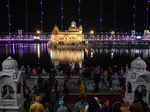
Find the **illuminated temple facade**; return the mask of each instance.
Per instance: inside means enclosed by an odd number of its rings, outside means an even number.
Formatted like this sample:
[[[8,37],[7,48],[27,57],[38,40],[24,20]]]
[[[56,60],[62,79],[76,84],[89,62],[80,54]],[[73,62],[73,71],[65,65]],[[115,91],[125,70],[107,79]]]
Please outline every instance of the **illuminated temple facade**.
[[[59,28],[55,25],[51,35],[51,43],[60,44],[77,44],[83,42],[83,29],[81,25],[79,28],[76,26],[76,22],[73,21],[71,24],[71,25],[68,30],[69,31],[64,31],[64,32],[59,30]]]

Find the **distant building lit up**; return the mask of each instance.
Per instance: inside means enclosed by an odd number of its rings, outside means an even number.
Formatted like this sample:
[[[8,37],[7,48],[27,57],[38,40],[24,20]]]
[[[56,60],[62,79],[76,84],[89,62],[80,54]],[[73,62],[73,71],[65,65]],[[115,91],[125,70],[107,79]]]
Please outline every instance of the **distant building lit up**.
[[[71,25],[68,30],[69,31],[64,31],[64,32],[59,30],[59,28],[55,25],[51,35],[51,42],[57,44],[61,43],[62,44],[77,44],[82,42],[83,40],[83,36],[84,38],[83,33],[83,29],[81,25],[79,28],[77,27],[75,22],[73,21],[71,24]]]

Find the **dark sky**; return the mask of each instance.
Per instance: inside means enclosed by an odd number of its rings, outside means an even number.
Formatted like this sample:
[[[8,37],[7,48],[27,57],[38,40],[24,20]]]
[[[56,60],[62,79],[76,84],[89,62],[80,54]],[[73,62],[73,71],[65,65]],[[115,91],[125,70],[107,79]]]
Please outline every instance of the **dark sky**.
[[[132,8],[133,2],[134,0],[81,0],[81,15],[82,23],[85,32],[89,31],[90,29],[94,29],[99,32],[102,27],[103,31],[109,31],[113,29],[114,27],[114,23],[116,23],[115,29],[118,31],[130,31],[132,26]],[[43,0],[44,2],[44,31],[46,32],[50,32],[55,24],[57,24],[60,28],[60,0]],[[25,0],[10,0],[10,6],[11,20],[12,24],[11,31],[17,31],[17,29],[21,29],[25,30],[25,22],[26,18],[25,7]],[[40,26],[40,0],[28,0],[28,31],[32,32]],[[77,20],[78,15],[77,10],[78,4],[77,0],[64,0],[64,18],[65,30],[69,26],[71,21],[74,20],[78,21]],[[137,6],[136,15],[136,30],[140,31],[144,31],[143,30],[145,26],[145,12],[146,0],[136,0],[136,8]],[[0,33],[9,31],[8,30],[8,24],[7,9],[6,5],[8,0],[0,0],[0,25],[1,25],[0,29]],[[102,14],[103,18],[103,23],[101,27],[100,24],[99,19]],[[114,1],[115,1],[115,5],[114,6]]]

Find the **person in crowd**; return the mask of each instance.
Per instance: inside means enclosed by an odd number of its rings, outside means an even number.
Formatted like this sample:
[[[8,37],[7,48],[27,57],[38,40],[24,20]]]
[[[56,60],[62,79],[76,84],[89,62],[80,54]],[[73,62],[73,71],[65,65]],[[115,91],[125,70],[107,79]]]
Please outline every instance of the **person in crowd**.
[[[122,103],[120,109],[121,112],[131,112],[130,109],[130,108],[129,104]]]
[[[41,104],[40,103],[40,96],[36,96],[36,99],[35,97],[36,102],[30,106],[30,108],[29,112],[45,112],[45,109],[43,105]]]
[[[94,98],[96,102],[99,106],[100,110],[102,109],[102,103],[98,97],[94,97]]]
[[[74,105],[73,112],[86,112],[88,108],[88,104],[84,98],[81,98],[79,102],[78,102]],[[87,108],[87,109],[86,110],[86,108]]]
[[[33,68],[32,71],[32,75],[37,75],[37,72],[35,68]]]
[[[83,79],[81,82],[80,89],[80,96],[81,98],[85,98],[87,96],[85,84]]]
[[[100,112],[101,109],[100,106],[96,100],[99,100],[96,98],[91,98],[88,103],[88,107],[86,107],[86,111],[84,112]]]
[[[56,69],[54,67],[50,69],[50,77],[52,78],[56,76]]]
[[[45,105],[45,112],[50,112],[49,109],[49,104],[47,102]]]
[[[118,102],[115,101],[112,106],[112,112],[121,112],[121,102],[116,101]],[[124,105],[123,104],[123,106],[124,106]],[[124,107],[123,108],[124,110]]]
[[[121,87],[122,91],[121,95],[124,97],[125,96],[126,86],[126,78],[123,74],[121,77],[122,79],[122,83]],[[130,85],[130,89],[132,89],[131,87]],[[129,90],[131,91],[133,90]]]
[[[107,78],[107,80],[109,84],[109,88],[112,89],[112,80],[113,72],[111,67],[109,67],[108,70],[109,70],[108,73],[109,74]]]
[[[145,111],[144,110],[143,106],[140,100],[136,100],[138,101],[134,101],[133,105],[132,103],[130,107],[131,112],[147,112]]]
[[[71,73],[70,75],[71,69],[69,65],[68,63],[66,66],[66,71],[65,71],[67,76],[70,77]]]
[[[76,62],[75,64],[75,73],[78,74],[79,73],[79,69],[80,69],[78,64]]]
[[[31,92],[28,86],[25,85],[24,90],[24,99],[25,97],[24,106],[26,107],[24,107],[27,111],[30,107],[31,101],[32,101],[31,96],[30,92],[31,94]]]
[[[62,100],[61,100],[59,102],[59,107],[58,107],[56,112],[69,112],[68,108],[64,105],[64,101]]]
[[[107,99],[104,103],[104,104],[100,112],[111,112],[110,103],[109,99],[108,101]]]
[[[99,87],[100,75],[100,70],[99,66],[95,68],[94,77],[95,87],[95,91],[98,91]]]
[[[143,108],[145,112],[149,111],[149,108],[147,103],[142,100],[141,99],[141,103]]]
[[[130,108],[131,112],[148,112],[149,110],[149,108],[147,104],[142,100],[136,100],[132,103],[134,104],[131,104]]]
[[[68,76],[64,76],[64,87],[62,88],[64,88],[63,92],[66,94],[68,94],[69,91],[68,90],[67,84],[68,80]]]
[[[39,92],[43,91],[43,80],[40,76],[37,81],[37,85],[39,89]]]
[[[54,77],[54,82],[55,92],[57,92],[58,82]]]
[[[85,79],[84,83],[85,81],[85,86],[86,92],[89,84],[89,80],[87,79]]]
[[[56,105],[57,97],[56,92],[54,88],[52,88],[50,94],[50,110],[53,112],[57,111],[56,110]]]
[[[107,88],[109,86],[108,81],[108,77],[109,73],[108,75],[108,70],[105,70],[103,74],[103,78],[102,83],[105,88]]]
[[[52,75],[50,74],[49,73],[48,85],[48,92],[51,90],[54,84],[54,79]]]

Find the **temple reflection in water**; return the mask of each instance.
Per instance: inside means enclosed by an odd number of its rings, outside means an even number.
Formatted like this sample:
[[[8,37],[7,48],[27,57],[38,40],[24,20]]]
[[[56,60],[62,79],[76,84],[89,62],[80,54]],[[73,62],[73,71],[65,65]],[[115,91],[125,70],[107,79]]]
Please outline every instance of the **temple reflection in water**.
[[[61,63],[71,63],[72,65],[79,64],[80,67],[82,67],[82,62],[84,59],[84,50],[63,50],[53,49],[49,49],[50,56],[52,61],[54,65],[59,65]]]
[[[81,66],[90,64],[88,62],[93,63],[91,62],[101,63],[101,61],[103,61],[107,62],[108,59],[117,63],[119,62],[118,59],[120,60],[124,60],[127,59],[127,60],[136,58],[138,56],[142,56],[140,57],[144,58],[148,65],[149,67],[150,65],[149,61],[150,55],[150,49],[138,49],[134,48],[130,49],[124,48],[108,48],[110,49],[104,48],[92,48],[80,50],[66,50],[50,49],[48,48],[48,44],[11,44],[7,45],[1,45],[0,48],[1,59],[0,60],[1,62],[9,56],[11,55],[15,60],[16,58],[20,65],[21,64],[27,65],[36,66],[40,63],[41,67],[45,66],[45,69],[49,70],[50,65],[51,67],[51,63],[52,61],[55,65],[66,63],[70,64],[75,63],[73,64],[77,63]],[[131,61],[126,61],[123,63],[127,64]]]

